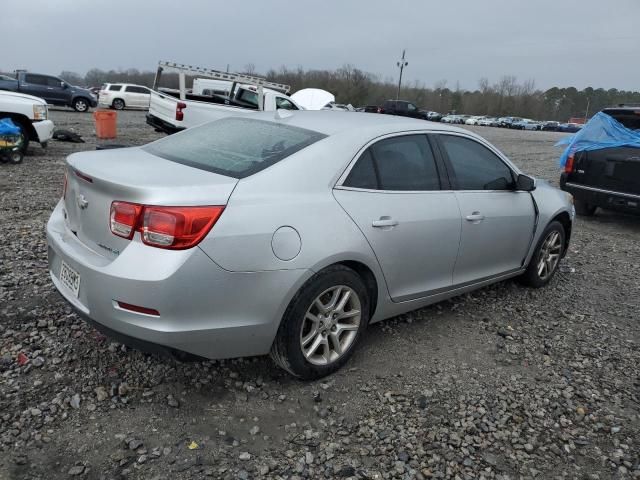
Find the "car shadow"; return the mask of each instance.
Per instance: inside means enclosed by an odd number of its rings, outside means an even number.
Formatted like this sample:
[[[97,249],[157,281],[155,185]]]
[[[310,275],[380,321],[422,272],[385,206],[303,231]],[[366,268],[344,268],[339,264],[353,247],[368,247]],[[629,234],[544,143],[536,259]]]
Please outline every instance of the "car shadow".
[[[579,217],[581,221],[596,224],[614,226],[629,231],[629,233],[640,233],[640,215],[631,214],[610,210],[606,210],[599,208],[596,212],[594,216],[588,217]]]

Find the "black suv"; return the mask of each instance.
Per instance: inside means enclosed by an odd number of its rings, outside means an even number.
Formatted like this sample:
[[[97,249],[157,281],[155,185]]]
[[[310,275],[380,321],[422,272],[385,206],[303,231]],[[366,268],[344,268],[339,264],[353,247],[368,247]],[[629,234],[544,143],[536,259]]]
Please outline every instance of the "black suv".
[[[377,112],[392,115],[405,116],[415,118],[426,119],[427,112],[421,110],[412,103],[407,101],[397,100],[387,100]]]
[[[587,151],[578,151],[567,159],[564,171],[561,175],[560,183],[561,189],[570,192],[574,197],[576,212],[581,215],[593,215],[598,207],[635,213],[640,213],[640,148],[624,146]],[[640,130],[640,106],[635,107],[619,106],[621,107],[604,109],[602,112],[609,115],[626,127],[633,130]]]

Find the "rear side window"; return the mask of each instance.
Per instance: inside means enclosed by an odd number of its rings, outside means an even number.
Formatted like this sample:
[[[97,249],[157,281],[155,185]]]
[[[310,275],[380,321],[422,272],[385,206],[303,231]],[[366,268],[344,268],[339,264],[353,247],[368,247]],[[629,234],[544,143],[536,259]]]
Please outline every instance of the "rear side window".
[[[122,85],[110,85],[108,89],[110,91],[120,91],[122,87]]]
[[[238,102],[244,103],[249,107],[257,109],[258,107],[258,97],[259,99],[258,93],[246,89],[242,89],[238,94],[236,98]]]
[[[239,118],[226,118],[196,127],[155,142],[142,148],[153,154],[174,162],[236,178],[243,178],[258,172],[326,137],[327,136],[318,132],[267,121]]]
[[[276,97],[275,100],[276,105],[276,109],[297,110],[299,109],[289,100],[285,98],[281,97]]]
[[[617,121],[627,128],[634,130],[640,130],[640,108],[632,110],[626,110],[622,109],[618,110],[605,110],[604,113],[606,113],[612,117]]]
[[[27,83],[46,86],[48,83],[47,84],[47,79],[48,77],[42,75],[30,74],[26,74],[24,77],[24,81]]]
[[[344,184],[346,186],[365,189],[379,189],[378,176],[373,162],[373,158],[369,149],[367,149],[360,157],[350,172],[348,177]]]
[[[440,138],[454,173],[457,185],[457,190],[509,190],[513,188],[513,175],[510,168],[495,154],[486,147],[478,142],[467,138],[451,135],[441,135]]]
[[[127,86],[125,89],[126,92],[132,93],[136,93],[149,94],[149,92],[146,88],[138,86]]]
[[[408,135],[384,139],[368,148],[358,160],[350,172],[344,184],[349,187],[395,191],[426,191],[437,190],[441,188],[438,172],[434,156],[428,141],[425,135]]]

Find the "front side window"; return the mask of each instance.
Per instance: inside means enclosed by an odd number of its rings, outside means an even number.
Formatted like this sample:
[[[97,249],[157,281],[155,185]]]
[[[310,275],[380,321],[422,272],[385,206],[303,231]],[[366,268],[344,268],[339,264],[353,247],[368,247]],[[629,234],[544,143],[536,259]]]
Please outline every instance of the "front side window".
[[[513,173],[509,167],[494,153],[485,146],[474,140],[463,137],[451,135],[441,135],[440,139],[454,173],[458,190],[511,190],[514,185]]]
[[[394,191],[428,191],[440,189],[440,182],[434,156],[428,141],[425,135],[409,135],[389,138],[380,141],[369,147],[357,161],[343,185],[356,188],[376,189]]]
[[[417,111],[417,107],[413,104],[409,103],[407,106],[409,112],[413,112]]]
[[[268,121],[231,117],[205,124],[165,138],[143,147],[147,151],[161,158],[204,170],[236,178],[243,178],[258,172],[326,137],[323,133]]]
[[[60,88],[64,83],[65,82],[60,79],[55,77],[45,77],[47,80],[47,85],[50,87],[55,87]]]
[[[108,89],[110,91],[120,91],[122,87],[122,85],[110,85]]]

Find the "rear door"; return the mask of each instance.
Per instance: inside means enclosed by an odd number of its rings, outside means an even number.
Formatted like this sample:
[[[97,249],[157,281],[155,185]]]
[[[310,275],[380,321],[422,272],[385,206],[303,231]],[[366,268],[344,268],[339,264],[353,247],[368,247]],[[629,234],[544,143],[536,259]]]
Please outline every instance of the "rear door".
[[[22,78],[20,85],[20,91],[23,93],[36,96],[44,99],[49,103],[54,103],[54,97],[48,88],[48,77],[44,75],[34,74],[30,74],[26,73]]]
[[[442,173],[445,167],[436,159],[426,134],[403,134],[382,139],[370,145],[364,150],[334,191],[335,198],[359,227],[370,244],[382,268],[391,297],[395,301],[402,301],[425,296],[451,286],[454,264],[457,256],[461,226],[460,214],[455,194],[443,183]]]
[[[451,134],[438,134],[438,139],[451,179],[461,214],[462,220],[460,247],[453,275],[453,285],[471,283],[520,269],[528,252],[534,232],[536,214],[532,197],[529,192],[515,190],[515,174],[507,164],[493,151],[478,141],[466,136]]]

